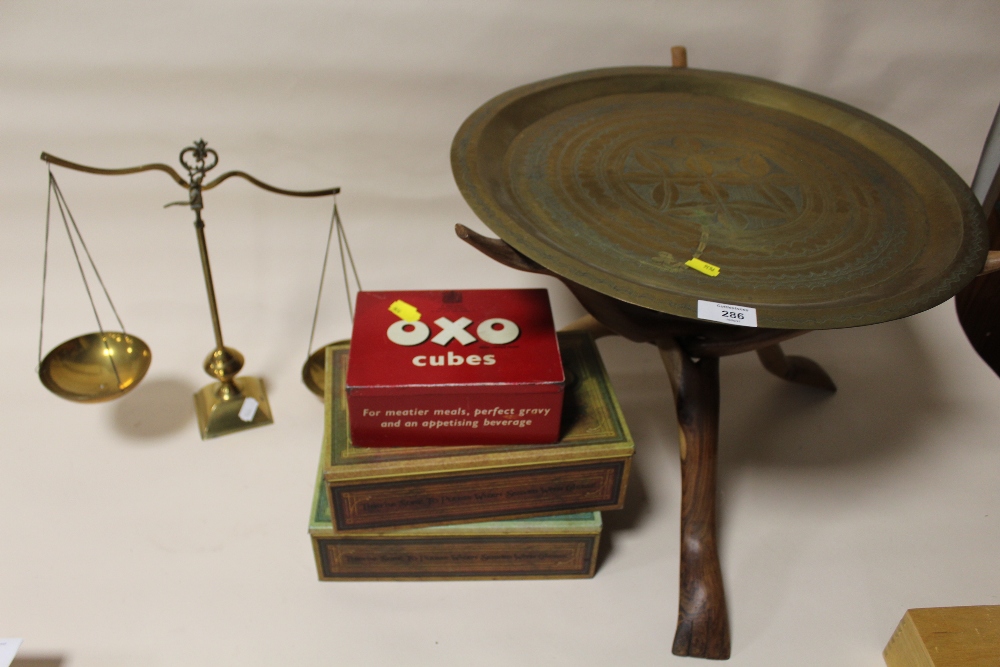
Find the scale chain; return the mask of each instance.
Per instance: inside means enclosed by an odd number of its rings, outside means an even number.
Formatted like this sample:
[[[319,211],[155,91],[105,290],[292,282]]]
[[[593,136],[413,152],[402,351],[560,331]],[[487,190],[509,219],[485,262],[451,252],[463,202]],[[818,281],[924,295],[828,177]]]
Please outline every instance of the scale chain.
[[[36,374],[40,371],[42,359],[45,310],[45,302],[47,278],[48,249],[49,245],[51,204],[53,184],[51,170],[49,166],[48,192],[47,196],[44,249],[43,262],[43,282],[42,287],[40,325],[38,352],[38,365],[36,368]]]
[[[338,235],[338,243],[343,273],[345,290],[350,318],[353,322],[354,317],[346,266],[344,259],[345,247],[347,255],[358,290],[362,289],[352,254],[347,241],[346,232],[343,226],[335,200],[334,205],[334,214]]]
[[[41,354],[43,347],[43,338],[45,295],[47,279],[48,246],[50,225],[51,201],[53,192],[79,270],[110,363],[120,385],[121,380],[109,346],[104,336],[105,332],[73,236],[70,226],[71,225],[108,302],[124,335],[126,330],[80,231],[62,192],[53,174],[49,168],[49,195],[47,203],[46,220],[45,247],[43,265],[43,282],[39,345],[39,368],[41,364]]]
[[[347,262],[349,261],[358,291],[363,290],[360,281],[342,222],[340,218],[335,194],[334,203],[325,251],[315,309],[307,351],[307,360],[312,353],[315,331],[317,324],[322,294],[329,258],[331,243],[334,232],[336,229],[345,289],[350,317],[353,323],[353,307],[350,292],[350,287],[347,269]],[[345,249],[347,261],[345,263]]]

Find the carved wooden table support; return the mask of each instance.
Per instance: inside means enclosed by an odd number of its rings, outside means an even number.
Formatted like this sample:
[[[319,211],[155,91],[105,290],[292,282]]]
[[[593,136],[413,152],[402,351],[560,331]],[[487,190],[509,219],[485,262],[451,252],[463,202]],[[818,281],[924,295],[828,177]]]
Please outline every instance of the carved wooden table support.
[[[590,289],[548,271],[501,240],[485,237],[459,224],[455,227],[458,236],[486,255],[511,268],[556,277],[568,287],[589,313],[563,329],[589,332],[596,338],[613,335],[656,345],[667,370],[673,390],[679,426],[682,475],[680,590],[678,621],[672,652],[678,655],[727,660],[731,652],[727,608],[716,541],[716,484],[719,405],[719,357],[755,350],[766,370],[785,380],[835,392],[835,384],[820,366],[806,357],[784,355],[779,342],[809,332],[800,330],[745,328],[673,316],[629,304]]]
[[[811,359],[799,356],[786,356],[778,344],[758,348],[756,351],[765,369],[777,376],[787,381],[833,392],[836,391],[836,385],[822,367]]]
[[[706,356],[695,362],[675,342],[660,343],[659,349],[673,389],[679,428],[679,444],[682,472],[680,589],[678,623],[672,647],[673,654],[727,660],[730,655],[730,638],[728,616],[716,541],[716,482],[719,400],[719,358]]]

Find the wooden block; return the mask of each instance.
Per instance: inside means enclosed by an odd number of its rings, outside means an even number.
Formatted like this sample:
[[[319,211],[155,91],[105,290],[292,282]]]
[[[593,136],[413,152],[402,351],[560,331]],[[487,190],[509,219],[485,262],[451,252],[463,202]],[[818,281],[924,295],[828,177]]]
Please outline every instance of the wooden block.
[[[887,667],[1000,667],[1000,606],[966,606],[959,607],[909,609],[903,617],[883,653]]]

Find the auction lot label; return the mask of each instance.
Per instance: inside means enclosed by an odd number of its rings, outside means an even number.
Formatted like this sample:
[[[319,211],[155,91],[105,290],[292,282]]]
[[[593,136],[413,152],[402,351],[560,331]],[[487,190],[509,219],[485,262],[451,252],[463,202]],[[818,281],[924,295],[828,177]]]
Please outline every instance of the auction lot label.
[[[747,327],[757,327],[756,308],[698,300],[697,311],[697,317],[701,319]]]

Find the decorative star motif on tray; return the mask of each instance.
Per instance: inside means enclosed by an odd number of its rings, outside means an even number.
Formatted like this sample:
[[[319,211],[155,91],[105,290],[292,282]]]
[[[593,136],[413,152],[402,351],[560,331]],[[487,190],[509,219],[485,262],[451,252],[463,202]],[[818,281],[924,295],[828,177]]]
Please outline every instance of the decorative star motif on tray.
[[[772,160],[762,155],[699,138],[675,138],[668,141],[640,145],[633,148],[626,157],[622,179],[643,203],[671,221],[734,231],[744,231],[774,227],[798,217],[804,208],[804,198],[801,186],[783,169]]]

